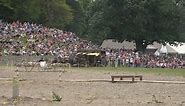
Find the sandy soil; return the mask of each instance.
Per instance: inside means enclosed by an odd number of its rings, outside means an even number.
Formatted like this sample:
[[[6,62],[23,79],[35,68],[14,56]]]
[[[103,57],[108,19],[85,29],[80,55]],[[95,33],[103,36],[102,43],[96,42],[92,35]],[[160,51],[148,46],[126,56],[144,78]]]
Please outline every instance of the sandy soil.
[[[185,84],[175,84],[153,83],[146,83],[140,82],[136,83],[120,82],[114,83],[108,82],[111,80],[110,77],[111,75],[132,74],[136,73],[114,72],[102,72],[82,71],[77,68],[61,74],[61,81],[59,81],[59,72],[40,72],[20,73],[21,79],[25,79],[25,81],[20,81],[19,85],[20,92],[20,96],[19,100],[11,100],[12,94],[12,81],[5,78],[11,78],[17,74],[14,72],[15,68],[9,67],[0,67],[0,106],[185,106]],[[143,74],[145,80],[160,80],[181,81],[185,81],[185,78],[180,76],[170,76],[154,74]],[[56,102],[52,101],[52,90],[63,98],[60,102]],[[108,81],[103,81],[86,82],[86,80],[90,80],[93,79],[103,79]]]

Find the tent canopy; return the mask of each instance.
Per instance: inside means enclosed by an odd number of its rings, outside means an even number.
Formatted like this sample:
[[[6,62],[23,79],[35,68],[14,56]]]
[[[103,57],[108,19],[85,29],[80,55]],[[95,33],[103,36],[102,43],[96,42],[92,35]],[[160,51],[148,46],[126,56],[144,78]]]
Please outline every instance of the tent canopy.
[[[99,56],[101,54],[99,53],[89,53],[86,55],[93,56]]]
[[[179,53],[177,54],[185,54],[185,43],[183,43],[176,46],[170,45],[168,45]]]
[[[146,49],[149,50],[156,50],[154,49],[158,50],[159,53],[174,54],[185,54],[185,43],[182,43],[180,46],[180,44],[177,46],[173,46],[167,43],[165,46],[162,44],[155,42],[152,44],[147,46]],[[119,49],[121,49],[121,48],[133,50],[136,49],[136,46],[134,42],[124,41],[121,43],[116,41],[112,39],[107,39],[109,40],[104,40],[101,46],[103,48]]]
[[[133,50],[136,49],[135,43],[133,42],[125,41],[121,42],[123,43],[115,41],[112,39],[107,39],[109,40],[104,40],[101,46],[102,48],[106,48],[117,49],[121,49],[121,48]]]

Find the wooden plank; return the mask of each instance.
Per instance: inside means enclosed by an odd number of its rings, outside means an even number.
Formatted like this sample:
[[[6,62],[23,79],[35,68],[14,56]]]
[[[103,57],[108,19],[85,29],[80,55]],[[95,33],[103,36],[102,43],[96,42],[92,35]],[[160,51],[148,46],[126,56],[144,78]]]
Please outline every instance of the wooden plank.
[[[131,78],[131,82],[135,82],[135,78],[139,78],[141,82],[143,78],[142,77],[144,76],[138,75],[114,75],[116,76],[111,76],[112,82],[112,83],[117,82],[113,79],[118,78],[120,78],[120,80],[123,80],[123,78]]]

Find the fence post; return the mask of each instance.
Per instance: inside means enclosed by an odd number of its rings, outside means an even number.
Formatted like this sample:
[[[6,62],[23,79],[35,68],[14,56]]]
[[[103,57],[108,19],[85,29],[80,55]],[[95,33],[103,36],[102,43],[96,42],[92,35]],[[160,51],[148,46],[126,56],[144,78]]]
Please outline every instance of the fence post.
[[[12,98],[15,99],[19,97],[19,81],[18,77],[14,77],[13,80],[12,94]]]
[[[62,72],[60,70],[59,75],[59,82],[61,80]]]

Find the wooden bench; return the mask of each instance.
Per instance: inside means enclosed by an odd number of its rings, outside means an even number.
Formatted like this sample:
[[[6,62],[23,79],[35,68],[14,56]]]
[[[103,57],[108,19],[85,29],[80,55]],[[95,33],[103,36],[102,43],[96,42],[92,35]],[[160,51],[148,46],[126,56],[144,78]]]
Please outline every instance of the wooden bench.
[[[118,78],[120,78],[120,80],[123,80],[123,78],[131,78],[132,79],[131,82],[135,82],[135,78],[139,78],[140,82],[141,80],[142,82],[143,76],[139,75],[122,75],[118,76],[119,75],[115,76],[111,76],[112,82],[112,83],[117,82],[113,79]]]

